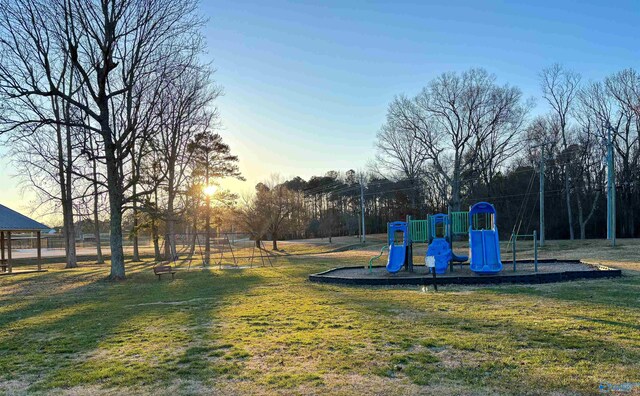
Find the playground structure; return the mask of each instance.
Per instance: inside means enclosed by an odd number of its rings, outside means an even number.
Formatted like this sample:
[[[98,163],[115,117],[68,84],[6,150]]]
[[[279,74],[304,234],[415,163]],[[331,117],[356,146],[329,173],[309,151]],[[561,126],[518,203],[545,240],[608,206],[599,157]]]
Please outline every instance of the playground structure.
[[[386,247],[389,251],[387,259],[386,269],[389,274],[396,274],[403,268],[408,272],[413,272],[413,243],[428,243],[428,248],[425,257],[425,264],[431,260],[434,272],[440,275],[454,271],[454,263],[462,264],[469,261],[469,269],[478,275],[494,275],[504,270],[500,255],[500,248],[497,224],[497,212],[492,204],[485,202],[478,202],[470,207],[469,212],[451,212],[447,214],[441,213],[428,216],[426,220],[413,220],[409,215],[406,222],[399,221],[388,223],[387,232],[387,245],[381,249],[380,254],[370,259],[368,265],[369,273],[373,271],[373,262],[383,256]],[[532,237],[534,246],[534,268],[537,273],[537,233],[522,235],[516,234],[514,229],[509,245],[513,248],[513,271],[517,271],[516,242],[517,238]],[[469,256],[456,255],[453,250],[453,241],[455,236],[467,236],[469,241]]]
[[[409,217],[406,222],[399,221],[388,224],[387,245],[383,246],[379,254],[369,260],[368,268],[360,266],[347,266],[309,275],[309,280],[314,282],[351,285],[411,285],[432,286],[437,291],[437,285],[464,285],[518,283],[532,284],[569,281],[580,279],[599,279],[622,276],[621,270],[575,260],[538,259],[537,233],[534,229],[533,234],[517,234],[515,228],[508,243],[513,255],[513,271],[503,271],[503,264],[501,260],[496,209],[491,203],[479,202],[472,206],[468,212],[457,212],[431,215],[425,220],[413,220]],[[523,238],[533,238],[534,260],[517,260],[516,241]],[[454,255],[452,247],[453,237],[465,235],[469,238],[469,257]],[[429,243],[424,266],[414,266],[412,261],[413,243]],[[374,261],[382,257],[387,248],[389,251],[386,266],[373,266]],[[465,262],[468,258],[470,263],[453,272],[453,262]]]
[[[459,213],[467,214],[467,212],[454,212],[454,214],[439,214],[428,216],[426,220],[414,220],[409,216],[406,222],[398,221],[387,224],[387,244],[381,249],[380,254],[371,258],[368,265],[370,272],[373,267],[373,262],[382,257],[386,248],[389,252],[387,259],[386,269],[391,274],[396,274],[403,268],[408,272],[413,272],[413,243],[427,243],[429,248],[426,256],[434,256],[436,263],[435,272],[439,274],[446,272],[449,266],[453,272],[453,262],[464,263],[469,259],[465,256],[458,256],[453,251],[453,230],[464,230],[457,233],[459,235],[467,233],[466,228],[466,222],[461,228],[459,220],[467,218],[459,215]],[[456,227],[452,227],[451,218],[458,219]]]

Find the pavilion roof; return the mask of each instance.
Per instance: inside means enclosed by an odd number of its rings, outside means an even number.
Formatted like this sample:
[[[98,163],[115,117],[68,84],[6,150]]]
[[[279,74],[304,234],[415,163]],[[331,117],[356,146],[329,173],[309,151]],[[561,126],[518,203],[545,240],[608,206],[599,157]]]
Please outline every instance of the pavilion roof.
[[[48,230],[51,228],[20,213],[0,204],[0,231],[33,231]]]

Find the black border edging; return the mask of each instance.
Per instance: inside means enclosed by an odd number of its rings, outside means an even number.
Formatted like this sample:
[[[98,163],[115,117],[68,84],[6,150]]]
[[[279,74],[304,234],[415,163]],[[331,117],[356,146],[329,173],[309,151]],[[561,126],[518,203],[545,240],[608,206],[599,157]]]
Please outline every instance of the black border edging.
[[[595,269],[588,271],[568,271],[512,275],[508,275],[508,265],[514,265],[512,261],[503,263],[505,268],[502,275],[474,276],[450,276],[437,278],[437,285],[484,285],[509,283],[514,284],[535,284],[561,282],[583,279],[597,279],[617,277],[622,277],[622,271],[604,266],[586,263],[580,260],[561,260],[561,262],[591,265]],[[346,269],[360,269],[364,266],[346,266],[332,269],[318,273],[309,275],[309,281],[313,282],[331,284],[373,286],[414,285],[433,285],[433,278],[429,276],[374,278],[351,278],[329,275],[334,271]],[[539,263],[552,263],[560,261],[555,259],[538,260]],[[533,260],[519,260],[515,263],[526,264],[533,263]],[[383,266],[375,266],[379,268]]]

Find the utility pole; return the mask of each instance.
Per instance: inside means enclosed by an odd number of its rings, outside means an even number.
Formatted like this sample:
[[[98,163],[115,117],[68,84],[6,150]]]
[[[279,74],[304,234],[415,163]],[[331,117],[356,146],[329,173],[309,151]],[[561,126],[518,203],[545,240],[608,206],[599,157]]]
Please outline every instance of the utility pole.
[[[364,177],[365,176],[361,175],[360,180],[360,188],[361,210],[361,225],[362,229],[361,238],[361,243],[365,243],[366,242],[365,231],[365,224],[364,197]]]
[[[611,125],[607,122],[606,126],[607,130],[607,237],[611,242],[612,247],[616,247],[616,199],[615,176],[615,168],[613,156],[613,145],[611,133],[612,129]]]
[[[545,145],[552,144],[552,142],[547,142],[536,145],[530,147],[535,148],[540,147],[541,153],[539,169],[539,219],[540,235],[539,235],[541,247],[545,245],[545,200],[544,196],[545,192],[545,161],[546,161],[544,149]]]
[[[545,244],[545,236],[544,209],[545,200],[544,196],[545,174],[545,166],[544,145],[541,145],[541,153],[539,182],[539,213],[540,241],[540,245],[542,248]]]

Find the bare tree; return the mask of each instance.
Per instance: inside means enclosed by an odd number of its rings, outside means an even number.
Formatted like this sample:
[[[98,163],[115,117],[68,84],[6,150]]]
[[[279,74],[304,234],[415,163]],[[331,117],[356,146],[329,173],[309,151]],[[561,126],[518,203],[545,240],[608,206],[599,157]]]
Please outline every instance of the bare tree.
[[[135,102],[134,98],[149,89],[147,76],[157,70],[159,64],[181,50],[184,44],[188,43],[202,22],[195,16],[196,2],[191,0],[174,1],[164,0],[105,0],[101,1],[69,0],[18,0],[14,1],[2,0],[0,6],[2,59],[0,63],[0,81],[8,97],[18,101],[38,97],[55,97],[71,108],[85,115],[89,121],[80,126],[99,136],[104,151],[110,211],[111,279],[124,279],[125,271],[122,241],[122,215],[125,208],[127,190],[137,181],[135,177],[127,179],[125,165],[132,151],[142,143],[131,103]],[[71,67],[78,83],[72,90],[61,89],[56,83]],[[118,122],[120,109],[125,109],[126,122]],[[86,96],[87,102],[79,99],[80,93]]]
[[[240,204],[236,209],[236,216],[238,220],[238,225],[240,229],[248,233],[254,241],[256,247],[260,249],[262,248],[262,242],[266,237],[269,224],[268,218],[258,205],[257,201],[253,195],[246,195],[241,198]]]
[[[560,129],[560,136],[563,150],[567,150],[570,144],[569,127],[569,120],[573,107],[575,99],[578,93],[581,77],[578,73],[567,69],[559,64],[555,64],[541,71],[540,77],[543,96],[557,117]],[[567,211],[570,239],[574,239],[573,217],[571,199],[571,185],[570,176],[565,163],[564,169],[565,199]]]
[[[620,220],[622,235],[633,236],[635,228],[636,211],[633,204],[636,190],[637,170],[640,165],[640,115],[637,111],[638,95],[640,84],[640,76],[634,69],[627,69],[607,77],[603,82],[590,83],[581,89],[578,96],[579,101],[575,114],[581,125],[588,127],[599,141],[606,141],[608,128],[613,131],[612,138],[616,161],[617,183],[621,190],[619,195],[621,203]]]
[[[153,148],[166,154],[160,158],[167,173],[163,186],[166,193],[166,207],[164,216],[166,221],[165,256],[166,260],[174,260],[177,256],[175,236],[175,227],[179,214],[186,209],[184,205],[179,209],[177,205],[177,200],[184,191],[192,165],[191,157],[198,150],[191,150],[189,145],[195,134],[211,127],[217,121],[217,113],[210,111],[213,100],[220,95],[220,90],[212,85],[209,79],[210,71],[206,68],[194,63],[197,59],[193,58],[186,60],[185,64],[173,70],[168,89],[164,90],[158,114],[159,124],[158,132]]]
[[[295,218],[303,212],[302,202],[296,194],[281,183],[277,176],[273,176],[268,185],[264,183],[259,183],[256,187],[255,206],[259,212],[259,217],[266,220],[267,231],[272,240],[272,250],[278,250],[277,240],[291,230],[291,227],[296,224]]]
[[[432,81],[413,100],[402,96],[396,97],[389,107],[387,119],[403,130],[412,131],[415,137],[421,144],[431,169],[439,174],[450,190],[449,197],[449,204],[454,211],[459,210],[463,193],[463,174],[480,164],[476,161],[485,154],[486,167],[496,170],[500,161],[496,163],[494,159],[499,152],[505,158],[512,143],[512,139],[520,132],[527,109],[523,103],[521,91],[514,87],[496,85],[496,78],[483,69],[472,69],[461,74],[451,73],[444,73]]]
[[[75,243],[76,239],[74,223],[74,192],[73,185],[76,180],[74,170],[77,154],[78,141],[69,106],[54,96],[40,100],[33,100],[29,98],[21,98],[17,101],[7,101],[12,106],[10,118],[4,118],[0,128],[0,132],[10,132],[11,154],[21,180],[35,190],[40,200],[38,207],[52,203],[57,207],[62,209],[63,229],[65,244],[66,268],[77,267],[76,247]],[[72,73],[65,73],[58,82],[59,89],[68,90],[73,88]]]
[[[620,196],[622,209],[619,214],[622,234],[626,236],[634,236],[638,217],[635,202],[638,192],[638,182],[640,161],[640,73],[634,69],[625,69],[606,78],[604,83],[611,105],[612,110],[610,118],[604,127],[613,129],[613,143],[616,157],[617,181],[620,186]]]
[[[390,177],[399,176],[408,180],[412,187],[411,194],[411,202],[413,210],[417,213],[419,211],[418,207],[420,192],[421,179],[427,158],[423,145],[418,140],[412,130],[407,130],[398,125],[392,117],[381,128],[377,134],[376,139],[376,144],[377,150],[374,171],[385,177]]]

